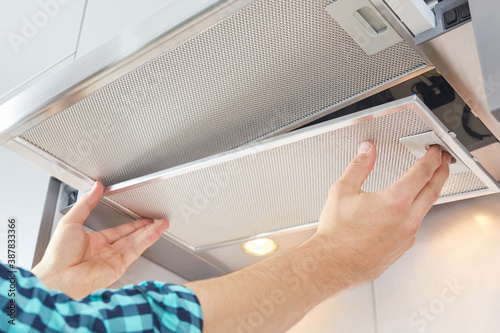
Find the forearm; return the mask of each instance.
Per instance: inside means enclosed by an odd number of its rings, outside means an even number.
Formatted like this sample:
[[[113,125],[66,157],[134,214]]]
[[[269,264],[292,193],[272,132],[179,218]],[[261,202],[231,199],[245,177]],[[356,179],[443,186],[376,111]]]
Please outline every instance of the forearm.
[[[331,266],[332,253],[326,248],[327,244],[316,237],[297,248],[284,254],[276,256],[244,269],[222,277],[187,284],[186,286],[194,291],[201,303],[203,312],[205,333],[218,332],[284,332],[307,313],[311,308],[328,297],[347,287],[340,269],[336,270],[332,267],[323,267],[327,263]]]

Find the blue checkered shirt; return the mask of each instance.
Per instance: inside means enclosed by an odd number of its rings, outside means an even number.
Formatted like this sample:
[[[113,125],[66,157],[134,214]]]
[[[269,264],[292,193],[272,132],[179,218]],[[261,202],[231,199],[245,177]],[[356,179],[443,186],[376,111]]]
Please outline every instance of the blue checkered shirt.
[[[183,286],[151,281],[114,290],[99,290],[81,300],[74,300],[60,292],[49,290],[29,271],[15,267],[13,271],[7,266],[0,263],[0,332],[194,332],[202,332],[202,312],[198,299],[191,290]],[[15,313],[13,309],[11,299],[15,300]]]

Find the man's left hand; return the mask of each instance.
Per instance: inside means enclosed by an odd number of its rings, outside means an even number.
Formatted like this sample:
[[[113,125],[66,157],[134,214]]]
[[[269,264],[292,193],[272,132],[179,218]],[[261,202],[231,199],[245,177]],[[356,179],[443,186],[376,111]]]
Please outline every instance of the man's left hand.
[[[97,232],[86,232],[83,227],[83,223],[99,201],[103,193],[103,185],[97,181],[90,192],[84,195],[66,215],[60,221],[40,263],[32,269],[32,273],[40,279],[48,289],[58,290],[75,299],[80,299],[99,289],[108,287],[120,278],[128,267],[150,246],[159,239],[161,235],[169,226],[168,221],[163,219],[156,222],[150,219],[141,219],[112,228]]]

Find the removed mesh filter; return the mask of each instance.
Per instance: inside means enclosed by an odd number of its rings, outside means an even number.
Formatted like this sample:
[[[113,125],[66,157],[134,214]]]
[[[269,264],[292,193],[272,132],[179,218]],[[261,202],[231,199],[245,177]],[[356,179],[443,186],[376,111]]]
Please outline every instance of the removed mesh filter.
[[[330,0],[301,1],[289,0],[260,0],[217,24],[85,98],[23,134],[21,137],[92,179],[99,179],[106,185],[110,185],[229,150],[286,128],[309,117],[319,114],[343,102],[412,73],[427,65],[409,44],[403,41],[373,55],[367,55],[325,10]]]
[[[302,130],[238,151],[175,168],[110,187],[109,198],[143,216],[158,218],[168,217],[171,226],[167,233],[183,243],[195,248],[224,243],[260,234],[309,224],[317,221],[331,185],[339,178],[346,167],[355,156],[359,145],[366,140],[371,140],[377,146],[378,156],[375,168],[362,187],[366,191],[378,191],[396,182],[418,159],[400,142],[400,138],[429,131],[434,129],[414,110],[419,105],[401,110],[373,113],[358,119],[352,116],[348,121],[339,120]],[[451,175],[440,196],[445,197],[487,189],[487,185],[472,171]]]

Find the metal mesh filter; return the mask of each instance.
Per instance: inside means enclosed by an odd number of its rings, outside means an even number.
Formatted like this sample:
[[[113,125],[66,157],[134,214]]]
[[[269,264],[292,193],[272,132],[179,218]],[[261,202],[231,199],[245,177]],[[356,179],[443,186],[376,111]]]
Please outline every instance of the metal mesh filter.
[[[184,243],[195,248],[222,243],[260,234],[308,224],[317,221],[331,185],[340,177],[343,171],[356,154],[359,146],[365,140],[372,140],[377,147],[378,156],[375,168],[362,187],[366,191],[378,191],[398,180],[418,159],[398,140],[403,137],[434,130],[412,107],[399,111],[383,115],[375,114],[361,120],[355,118],[348,124],[340,125],[334,121],[320,127],[314,127],[289,134],[246,149],[162,172],[140,179],[111,187],[109,198],[143,216],[158,218],[166,217],[172,222],[168,234]],[[442,197],[472,192],[488,188],[474,172],[468,171],[450,177],[441,194]]]
[[[226,151],[283,129],[350,99],[424,67],[424,62],[408,43],[401,42],[369,57],[332,18],[324,9],[332,0],[299,1],[289,0],[261,0],[208,29],[177,47],[154,59],[54,116],[22,135],[24,139],[40,148],[89,177],[101,180],[106,186]]]

